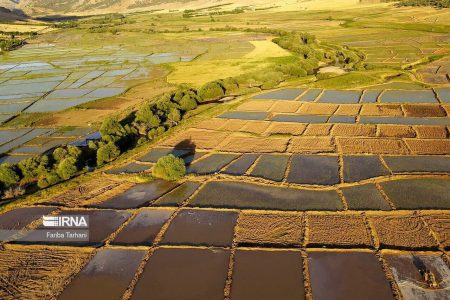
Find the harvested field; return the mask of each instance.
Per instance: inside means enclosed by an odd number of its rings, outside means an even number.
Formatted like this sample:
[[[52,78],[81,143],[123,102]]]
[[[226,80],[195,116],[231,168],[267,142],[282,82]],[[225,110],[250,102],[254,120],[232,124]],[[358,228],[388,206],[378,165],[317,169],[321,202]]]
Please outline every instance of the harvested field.
[[[258,250],[244,249],[238,249],[235,254],[231,293],[230,298],[234,300],[245,300],[249,299],[268,300],[276,299],[291,300],[305,299],[305,293],[303,285],[302,262],[301,252],[295,251]]]
[[[416,137],[416,133],[411,126],[403,125],[378,124],[380,125],[377,125],[378,131],[377,136],[382,137],[407,138],[412,138]]]
[[[173,190],[169,192],[154,202],[153,203],[154,206],[178,206],[184,201],[192,195],[199,187],[202,184],[198,182],[186,182],[181,185]]]
[[[338,148],[343,154],[408,154],[408,149],[405,144],[402,140],[390,139],[384,139],[366,138],[337,138],[337,142]]]
[[[307,221],[308,233],[306,237],[307,243],[307,247],[333,247],[356,248],[369,247],[373,245],[369,231],[364,222],[362,215],[358,214],[344,214],[329,213],[325,214],[307,214]]]
[[[259,153],[276,152],[284,152],[287,146],[289,139],[280,137],[274,138],[266,138],[252,137],[235,135],[230,137],[220,145],[218,146],[218,150],[224,151],[235,152],[248,152],[250,153],[255,152]]]
[[[450,269],[439,254],[431,253],[396,253],[392,253],[388,251],[383,251],[383,257],[387,262],[404,299],[447,299],[450,295]],[[428,273],[432,275],[432,278],[427,277]]]
[[[74,278],[59,297],[59,299],[120,299],[123,294],[131,282],[140,263],[146,252],[142,250],[110,249],[103,249],[97,253],[87,265]]]
[[[223,119],[219,118],[214,118],[206,120],[205,120],[195,125],[195,128],[199,129],[214,130],[220,129],[227,121]]]
[[[433,105],[421,105],[407,104],[402,105],[406,117],[443,117],[447,116],[445,111],[441,106],[437,104]]]
[[[308,253],[308,261],[312,294],[315,299],[394,299],[388,280],[386,278],[380,263],[374,253],[370,252],[348,252],[314,251]]]
[[[110,174],[133,174],[142,173],[147,171],[151,169],[150,165],[141,164],[133,162],[132,162],[120,167],[107,170],[105,173]]]
[[[299,110],[300,115],[301,114],[310,115],[331,115],[337,110],[339,106],[336,104],[315,103],[303,103]]]
[[[257,112],[253,111],[229,111],[219,116],[219,118],[229,119],[250,120],[264,120],[268,118],[269,114],[270,113],[258,111]]]
[[[428,139],[432,139],[434,138],[439,139],[443,139],[447,138],[447,130],[445,126],[415,126],[415,130],[417,133],[417,137],[419,138]]]
[[[331,135],[336,136],[342,136],[344,137],[355,136],[374,137],[376,134],[376,126],[374,125],[358,124],[335,124],[332,129],[331,131]]]
[[[160,180],[156,180],[147,184],[139,184],[134,186],[123,193],[118,195],[103,202],[94,205],[92,206],[103,208],[111,208],[120,209],[135,208],[145,206],[176,187],[179,184],[172,182],[168,182]]]
[[[402,105],[396,105],[376,104],[364,104],[361,109],[360,114],[362,116],[403,116],[403,112],[401,106]]]
[[[169,218],[173,214],[174,210],[168,209],[141,209],[138,213],[118,234],[112,242],[112,244],[121,245],[151,245],[164,224]]]
[[[368,215],[370,223],[375,231],[380,244],[380,248],[409,249],[425,249],[436,248],[437,244],[428,228],[419,216],[410,214],[398,215],[372,215]]]
[[[274,105],[275,101],[267,101],[255,100],[251,100],[246,102],[245,102],[238,107],[236,111],[258,111],[260,112],[265,111],[269,111],[272,106]]]
[[[360,185],[346,188],[342,189],[343,194],[348,206],[348,210],[391,210],[390,206],[379,191],[374,184],[363,184],[365,185]]]
[[[189,174],[205,175],[212,174],[219,172],[223,168],[238,157],[240,155],[232,154],[213,154],[199,161],[194,163],[187,167],[186,172]]]
[[[335,147],[333,141],[331,137],[293,137],[290,144],[288,151],[294,153],[312,153],[331,152],[335,152]]]
[[[249,121],[243,120],[233,119],[232,119],[225,121],[225,123],[221,128],[220,126],[220,130],[231,131],[231,132],[240,131],[240,129],[244,127]],[[223,120],[225,120],[224,118]]]
[[[268,128],[271,123],[272,122],[264,121],[249,121],[238,131],[245,132],[246,132],[258,134],[263,134]]]
[[[333,185],[340,182],[339,173],[339,162],[337,156],[326,156],[304,155],[294,155],[292,159],[291,166],[287,179],[288,182],[303,184],[326,185]]]
[[[223,300],[223,296],[229,261],[229,251],[222,249],[166,248],[158,248],[147,263],[143,272],[135,288],[131,299],[135,300],[142,299],[147,299],[150,294],[154,300],[172,299],[195,300],[201,299],[216,300]]]
[[[139,161],[146,162],[156,163],[158,159],[164,156],[171,154],[177,157],[183,157],[187,155],[193,151],[190,149],[186,149],[164,148],[154,148],[149,152],[138,159]],[[180,144],[182,145],[178,145],[176,146],[181,147],[184,145]],[[187,142],[185,146],[189,146]]]
[[[419,179],[407,179],[383,182],[380,184],[383,189],[389,198],[394,204],[396,208],[401,209],[450,209],[450,195],[448,192],[450,189],[450,180],[446,179],[421,178]]]
[[[269,213],[247,212],[243,211],[240,215],[238,220],[238,224],[236,228],[236,240],[240,245],[275,246],[300,246],[303,240],[304,224],[304,215],[296,213]]]
[[[450,249],[450,213],[444,213],[424,212],[423,217],[425,221],[430,227],[435,234],[440,244],[446,249]]]
[[[196,210],[187,209],[181,211],[170,224],[170,225],[164,235],[162,242],[163,244],[176,245],[192,245],[215,246],[230,246],[233,238],[234,228],[238,215],[236,212],[230,211]]]
[[[244,154],[224,170],[223,173],[233,175],[239,176],[244,175],[247,171],[254,163],[259,156],[258,154]]]
[[[331,128],[334,125],[330,124],[309,124],[303,134],[305,136],[327,136],[330,134]]]
[[[406,139],[406,143],[413,153],[418,154],[441,155],[445,155],[450,153],[450,140],[444,139]]]
[[[261,155],[251,173],[249,174],[252,176],[259,177],[270,180],[279,182],[283,180],[285,172],[289,159],[289,155]]]
[[[304,124],[289,123],[277,122],[271,122],[270,127],[266,130],[265,134],[272,135],[280,134],[281,135],[300,135],[305,131],[306,125]]]
[[[359,181],[376,177],[389,175],[390,173],[383,165],[380,160],[378,156],[343,156],[343,167],[344,181],[347,182],[359,182]]]
[[[297,112],[302,105],[300,102],[290,101],[278,101],[271,107],[270,111],[273,113],[292,113]]]
[[[229,133],[216,131],[199,130],[193,129],[189,129],[163,142],[163,145],[182,149],[192,144],[191,148],[195,147],[198,149],[212,149],[214,148],[227,137],[229,136]]]
[[[2,276],[2,280],[0,284],[0,298],[7,300],[20,299],[51,299],[60,293],[68,279],[79,271],[89,259],[93,248],[87,248],[77,249],[66,247],[51,248],[40,246],[19,246],[7,245],[5,250],[0,251],[0,269]]]
[[[361,105],[359,104],[349,104],[345,105],[339,105],[339,107],[335,112],[334,114],[336,115],[349,116],[354,116],[358,115],[361,108]]]
[[[208,182],[193,199],[190,206],[209,207],[238,208],[280,210],[296,210],[300,211],[309,210],[325,210],[334,211],[343,209],[343,205],[339,196],[335,190],[326,190],[320,191],[316,190],[296,189],[268,186],[256,184],[228,181],[221,181],[219,182]]]

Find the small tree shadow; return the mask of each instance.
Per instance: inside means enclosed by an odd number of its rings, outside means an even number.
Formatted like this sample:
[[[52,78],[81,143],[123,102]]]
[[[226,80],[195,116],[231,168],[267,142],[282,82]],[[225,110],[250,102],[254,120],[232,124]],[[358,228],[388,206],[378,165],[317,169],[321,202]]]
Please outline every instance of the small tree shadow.
[[[196,147],[195,143],[193,143],[191,139],[186,139],[175,145],[175,146],[171,153],[175,156],[182,157],[185,162],[186,165],[190,165],[194,158],[194,156],[196,152]],[[181,155],[180,154],[180,150],[183,151],[183,150],[187,150],[187,152]]]

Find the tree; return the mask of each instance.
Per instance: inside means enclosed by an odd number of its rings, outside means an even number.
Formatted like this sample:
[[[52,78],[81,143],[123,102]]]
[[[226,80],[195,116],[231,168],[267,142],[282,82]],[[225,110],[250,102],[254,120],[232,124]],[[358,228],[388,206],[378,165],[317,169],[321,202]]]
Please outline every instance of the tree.
[[[58,162],[59,162],[65,158],[68,154],[68,152],[65,148],[61,147],[59,147],[55,149],[52,154],[53,158]]]
[[[4,184],[7,187],[17,184],[19,182],[20,178],[13,166],[9,164],[1,164],[0,167],[0,182]]]
[[[176,125],[181,119],[181,115],[179,110],[175,108],[173,108],[170,113],[169,113],[167,117],[167,121],[172,125]]]
[[[171,154],[159,158],[157,162],[153,168],[152,173],[154,177],[159,178],[166,180],[173,181],[181,179],[185,175],[186,171],[185,163],[184,163],[183,159],[176,157]]]
[[[100,146],[98,150],[97,151],[97,164],[100,166],[107,162],[109,162],[117,158],[120,154],[120,149],[113,143],[107,143],[107,144]]]
[[[72,157],[69,157],[64,159],[59,163],[57,167],[56,172],[61,179],[67,180],[74,176],[77,172],[78,170],[76,164],[77,163],[76,159]]]
[[[137,122],[141,122],[146,124],[151,128],[153,128],[159,126],[160,122],[160,121],[159,117],[154,114],[152,110],[152,105],[148,104],[146,104],[137,111],[136,114],[135,121]]]
[[[191,95],[187,94],[179,101],[180,109],[182,109],[184,111],[189,111],[194,109],[197,108],[198,105],[196,100],[191,97]]]
[[[117,119],[112,117],[107,117],[103,122],[101,127],[100,130],[101,135],[104,136],[112,135],[115,136],[122,136],[124,131],[123,127]]]
[[[207,84],[203,85],[199,91],[199,96],[203,99],[201,100],[205,101],[217,100],[221,98],[225,95],[225,92],[223,86],[217,81],[212,81],[214,82],[205,83]]]
[[[39,179],[37,184],[39,188],[45,188],[49,186],[53,185],[59,182],[60,180],[59,176],[58,175],[55,171],[49,171],[42,175]]]

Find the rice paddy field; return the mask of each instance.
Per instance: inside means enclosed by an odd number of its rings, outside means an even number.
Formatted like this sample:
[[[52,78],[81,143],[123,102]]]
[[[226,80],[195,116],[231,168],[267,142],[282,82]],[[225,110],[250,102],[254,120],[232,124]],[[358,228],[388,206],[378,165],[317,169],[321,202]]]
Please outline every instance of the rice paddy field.
[[[241,30],[209,30],[228,26],[243,28],[266,27],[313,32],[324,43],[345,45],[362,52],[371,68],[344,72],[328,77],[313,76],[284,82],[278,88],[257,91],[228,101],[214,103],[152,144],[146,144],[98,170],[0,207],[0,299],[193,299],[197,300],[282,299],[450,299],[450,152],[449,9],[401,8],[376,1],[346,1],[341,7],[332,0],[327,8],[312,1],[302,3],[302,10],[275,8],[232,14],[183,18],[180,13],[143,12],[127,14],[125,20],[111,25],[116,31],[98,32],[98,16],[80,19],[80,27],[49,31],[31,40],[27,45],[0,58],[0,116],[4,122],[0,130],[0,163],[13,163],[65,144],[84,145],[99,138],[99,121],[111,112],[127,111],[152,96],[184,83],[197,87],[212,80],[256,71],[274,61],[285,59],[293,54],[271,42],[272,35]],[[56,217],[84,215],[89,217],[89,239],[74,241],[43,238],[43,215]],[[169,154],[183,159],[187,175],[179,181],[148,180],[158,159]]]

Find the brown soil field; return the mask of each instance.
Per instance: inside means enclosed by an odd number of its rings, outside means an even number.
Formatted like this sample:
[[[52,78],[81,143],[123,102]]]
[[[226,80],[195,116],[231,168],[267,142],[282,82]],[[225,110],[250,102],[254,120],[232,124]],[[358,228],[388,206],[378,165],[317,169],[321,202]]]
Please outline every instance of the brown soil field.
[[[268,128],[270,126],[270,122],[266,121],[248,121],[246,125],[238,131],[245,132],[260,134],[264,133]]]
[[[328,137],[293,137],[290,144],[289,148],[289,152],[296,153],[314,153],[327,152],[331,152],[335,151],[335,147],[332,138]]]
[[[350,115],[348,116],[358,115],[359,112],[361,108],[361,105],[359,104],[348,104],[344,105],[340,105],[339,107],[334,114],[337,115]]]
[[[88,201],[99,201],[106,198],[130,188],[132,184],[125,182],[116,181],[108,178],[97,178],[77,186],[69,189],[48,199],[45,199],[42,203],[54,204],[63,205],[69,207],[75,207],[84,204]]]
[[[435,155],[441,154],[445,155],[450,153],[450,140],[444,139],[408,139],[404,140],[413,153],[418,154],[437,154]]]
[[[435,233],[440,244],[448,250],[450,247],[450,213],[440,213],[424,212],[423,215],[426,223],[430,226],[431,230]]]
[[[274,113],[293,113],[298,111],[302,104],[300,102],[290,101],[278,101],[271,107],[270,111]]]
[[[419,216],[410,214],[398,215],[374,215],[368,214],[369,221],[373,226],[379,241],[380,247],[384,248],[417,249],[428,249],[437,247],[437,244],[429,230]]]
[[[334,136],[345,136],[343,137],[351,136],[355,136],[374,137],[376,134],[376,125],[354,124],[335,124],[331,130],[331,134]]]
[[[263,153],[274,152],[285,152],[289,139],[287,138],[266,138],[252,137],[235,135],[230,137],[223,143],[219,145],[218,150],[224,151],[235,152],[259,152]]]
[[[301,114],[309,114],[316,115],[314,114],[321,115],[330,115],[334,113],[337,110],[338,106],[337,104],[333,104],[315,103],[303,103],[298,112]]]
[[[91,248],[82,248],[31,246],[21,246],[7,245],[5,250],[0,251],[0,272],[1,276],[0,287],[0,298],[5,300],[22,299],[51,299],[60,293],[70,276],[77,273],[84,265],[88,260],[93,249]]]
[[[300,213],[275,213],[253,212],[242,212],[239,217],[236,229],[236,241],[242,245],[259,245],[298,246],[302,243],[304,227],[304,215]]]
[[[227,120],[220,118],[213,118],[211,119],[205,120],[196,125],[195,124],[195,128],[199,129],[216,130],[223,126],[227,121]]]
[[[235,132],[233,131],[239,131],[242,127],[246,125],[248,121],[244,120],[232,119],[228,120],[227,120],[224,125],[219,129],[229,131]]]
[[[403,112],[400,105],[396,105],[376,104],[364,104],[360,112],[360,115],[365,116],[403,116]]]
[[[445,126],[415,126],[415,129],[417,133],[417,137],[420,138],[428,139],[439,138],[437,139],[443,138],[447,138],[447,130]]]
[[[334,214],[307,214],[307,246],[353,247],[365,247],[373,245],[369,232],[364,222],[362,215],[358,214]]]
[[[179,134],[174,137],[167,140],[163,142],[162,146],[168,146],[180,148],[183,148],[183,145],[193,144],[196,148],[205,149],[212,149],[214,148],[227,137],[229,136],[229,133],[224,132],[201,130],[189,129]]]
[[[306,129],[303,135],[308,136],[327,136],[330,134],[331,128],[334,125],[330,124],[309,124]]]
[[[377,126],[378,130],[378,134],[376,134],[380,137],[387,137],[408,138],[412,138],[416,137],[416,133],[415,132],[412,128],[411,126],[403,125],[394,125],[384,124],[380,124],[378,125]]]
[[[305,131],[306,125],[304,124],[285,122],[287,123],[281,122],[271,122],[271,124],[265,133],[269,135],[274,134],[280,134],[285,135],[283,134],[294,135],[300,135]]]
[[[449,117],[450,115],[450,104],[445,104],[441,106],[443,107],[443,108],[446,112]]]
[[[268,101],[262,100],[250,100],[240,105],[237,109],[239,111],[269,111],[270,109],[273,105],[275,101],[267,100]]]
[[[406,117],[442,117],[446,116],[446,112],[445,111],[440,105],[436,104],[435,105],[431,104],[424,105],[410,104],[406,104],[402,105]]]
[[[346,138],[337,138],[337,142],[338,148],[342,153],[347,154],[406,154],[408,153],[408,149],[403,141],[394,139],[382,139]]]

